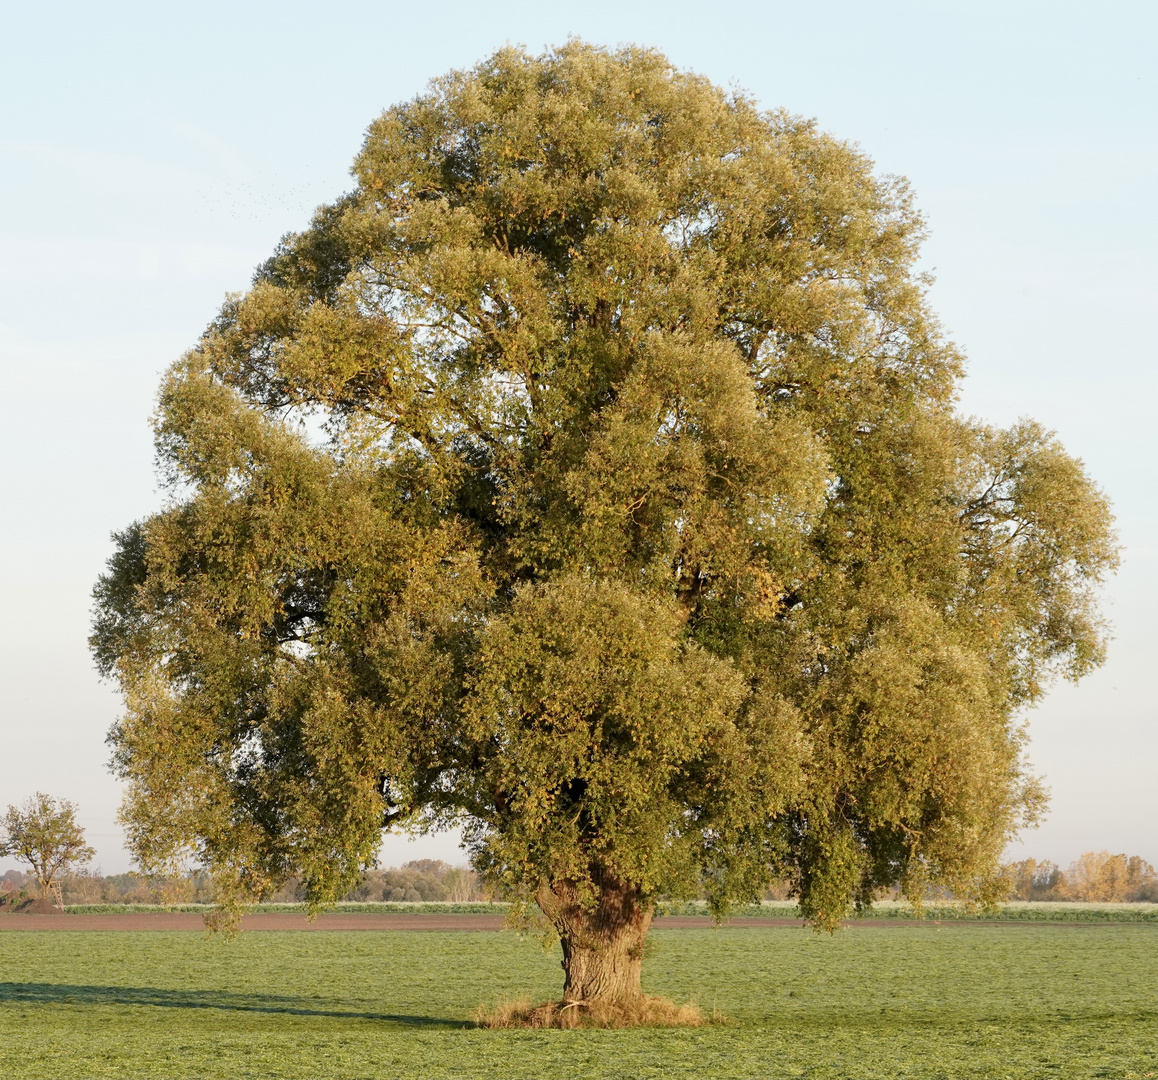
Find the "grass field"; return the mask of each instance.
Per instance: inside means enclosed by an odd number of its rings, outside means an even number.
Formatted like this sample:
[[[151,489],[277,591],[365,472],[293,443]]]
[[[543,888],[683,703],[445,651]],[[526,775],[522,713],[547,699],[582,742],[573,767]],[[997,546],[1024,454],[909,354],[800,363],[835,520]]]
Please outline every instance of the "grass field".
[[[529,992],[536,1000],[557,996],[562,979],[556,955],[510,933],[249,932],[232,941],[193,933],[28,932],[0,934],[0,1037],[7,1074],[78,1077],[698,1077],[921,1078],[1156,1077],[1158,932],[1148,925],[855,927],[829,939],[798,929],[658,930],[644,970],[647,990],[725,1013],[729,1023],[695,1030],[487,1032],[468,1025],[476,1005]]]

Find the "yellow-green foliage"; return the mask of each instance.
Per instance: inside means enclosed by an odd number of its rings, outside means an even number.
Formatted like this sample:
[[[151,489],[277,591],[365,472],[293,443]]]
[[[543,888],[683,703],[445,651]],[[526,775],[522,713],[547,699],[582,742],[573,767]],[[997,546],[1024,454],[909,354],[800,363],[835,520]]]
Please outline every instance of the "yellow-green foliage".
[[[289,237],[163,381],[156,421],[159,456],[173,494],[167,508],[127,530],[97,591],[96,658],[123,687],[127,709],[111,738],[130,793],[124,814],[137,856],[159,869],[191,853],[211,866],[227,899],[266,894],[291,873],[302,874],[314,904],[334,899],[355,884],[385,825],[465,823],[480,867],[523,897],[551,879],[590,883],[593,866],[651,897],[708,891],[716,907],[758,896],[771,871],[791,878],[807,913],[827,927],[881,884],[903,879],[914,898],[932,881],[981,902],[997,896],[996,861],[1010,832],[1040,808],[1042,794],[1023,770],[1018,714],[1056,673],[1077,677],[1101,660],[1103,637],[1089,591],[1116,559],[1107,505],[1076,462],[1031,421],[997,432],[952,411],[962,357],[941,336],[913,267],[923,227],[902,180],[875,177],[865,156],[791,115],[767,113],[640,48],[610,52],[575,42],[536,58],[508,48],[375,120],[354,166],[354,189]]]

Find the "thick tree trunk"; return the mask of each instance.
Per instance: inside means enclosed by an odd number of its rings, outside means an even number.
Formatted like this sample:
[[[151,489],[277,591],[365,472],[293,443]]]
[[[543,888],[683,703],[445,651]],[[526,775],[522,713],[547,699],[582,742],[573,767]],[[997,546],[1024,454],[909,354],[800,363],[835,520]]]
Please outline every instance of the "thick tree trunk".
[[[563,952],[562,965],[565,973],[564,1000],[568,1005],[624,1003],[642,999],[641,976],[644,942],[652,919],[653,907],[642,899],[639,891],[603,873],[597,879],[598,900],[594,908],[581,904],[579,891],[573,882],[555,882],[540,888],[536,901],[560,935]]]

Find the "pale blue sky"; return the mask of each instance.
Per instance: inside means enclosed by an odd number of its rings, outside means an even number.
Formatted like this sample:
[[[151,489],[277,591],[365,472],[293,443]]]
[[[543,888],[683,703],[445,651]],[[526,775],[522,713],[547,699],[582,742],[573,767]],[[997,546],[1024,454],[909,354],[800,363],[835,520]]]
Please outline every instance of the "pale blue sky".
[[[925,262],[937,272],[934,303],[971,362],[961,408],[1002,424],[1028,414],[1054,428],[1114,499],[1126,548],[1124,569],[1107,591],[1107,611],[1118,629],[1108,665],[1078,688],[1060,687],[1031,717],[1031,756],[1054,790],[1051,818],[1016,851],[1065,862],[1091,847],[1136,852],[1158,864],[1154,777],[1158,772],[1153,678],[1158,579],[1153,465],[1157,458],[1155,325],[1158,152],[1158,6],[1151,2],[1047,3],[584,3],[573,8],[524,3],[235,3],[8,5],[0,77],[0,502],[0,587],[5,617],[0,625],[0,806],[40,789],[77,799],[106,873],[128,868],[114,817],[119,794],[105,767],[104,733],[118,711],[113,690],[98,683],[85,650],[90,588],[110,550],[108,534],[156,506],[148,416],[160,371],[194,341],[227,291],[241,290],[278,239],[349,186],[347,171],[367,123],[389,103],[415,96],[430,77],[474,62],[508,41],[536,50],[574,34],[595,42],[649,44],[721,84],[738,84],[766,105],[816,117],[823,129],[860,144],[883,171],[907,175],[931,226]],[[420,852],[459,858],[451,840],[387,845],[387,863]]]

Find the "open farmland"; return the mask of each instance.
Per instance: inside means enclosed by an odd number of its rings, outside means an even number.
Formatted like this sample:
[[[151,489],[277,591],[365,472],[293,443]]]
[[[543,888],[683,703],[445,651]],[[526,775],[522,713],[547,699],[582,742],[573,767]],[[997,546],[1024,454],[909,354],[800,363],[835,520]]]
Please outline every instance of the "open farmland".
[[[476,1006],[528,992],[536,1000],[557,996],[561,977],[556,953],[508,932],[248,932],[233,940],[187,932],[29,932],[0,934],[0,1037],[17,1072],[27,1075],[213,1077],[320,1076],[565,1077],[1145,1077],[1155,1075],[1157,930],[1151,925],[956,925],[857,926],[830,938],[796,928],[656,929],[645,969],[645,989],[726,1014],[729,1022],[701,1029],[606,1031],[485,1031],[470,1026]]]

